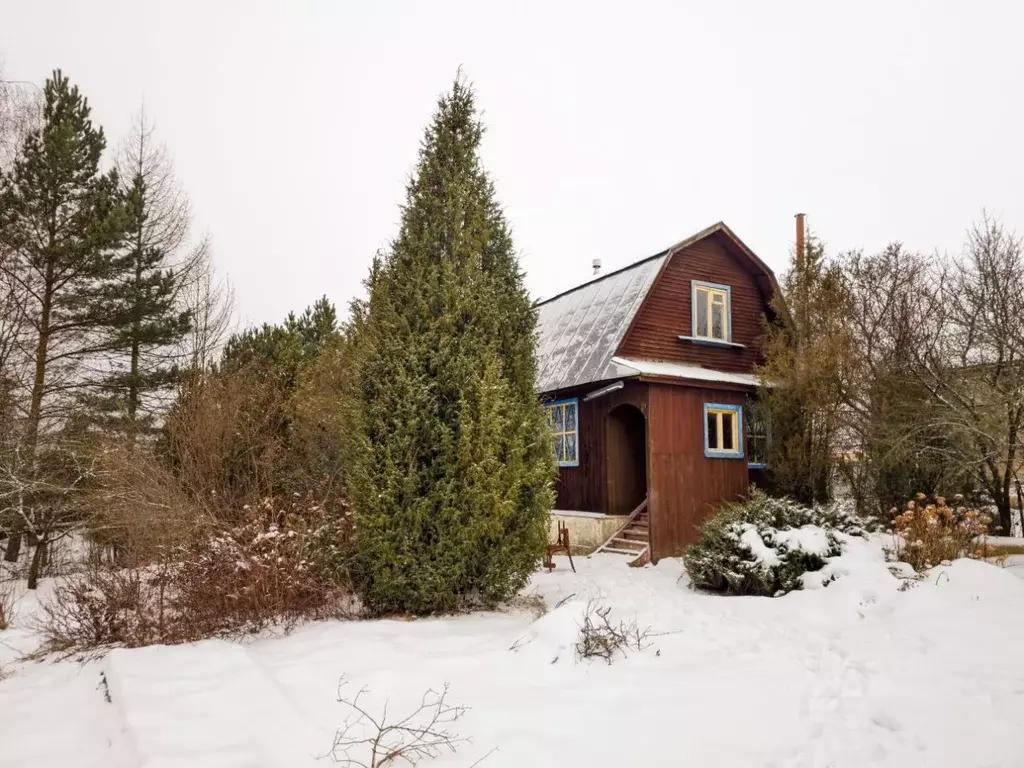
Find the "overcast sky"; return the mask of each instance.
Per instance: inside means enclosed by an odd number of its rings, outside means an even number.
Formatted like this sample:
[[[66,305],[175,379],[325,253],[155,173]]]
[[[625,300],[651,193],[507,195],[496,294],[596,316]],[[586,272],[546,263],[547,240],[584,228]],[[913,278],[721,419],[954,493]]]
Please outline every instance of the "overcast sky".
[[[173,156],[178,174],[192,200],[198,229],[212,234],[216,263],[233,281],[243,321],[275,320],[325,293],[341,306],[357,293],[374,252],[396,234],[404,187],[438,94],[448,88],[460,64],[476,88],[487,128],[482,154],[508,214],[532,295],[548,296],[586,279],[595,256],[610,270],[657,251],[721,219],[772,267],[782,269],[793,239],[793,214],[802,210],[831,250],[875,249],[896,238],[919,250],[959,251],[965,229],[984,207],[1015,229],[1024,230],[1024,153],[1021,148],[1024,84],[1020,38],[1024,9],[1006,2],[581,2],[340,2],[185,0],[0,0],[0,57],[6,77],[39,82],[59,66],[84,90],[112,145],[122,138],[143,101]]]

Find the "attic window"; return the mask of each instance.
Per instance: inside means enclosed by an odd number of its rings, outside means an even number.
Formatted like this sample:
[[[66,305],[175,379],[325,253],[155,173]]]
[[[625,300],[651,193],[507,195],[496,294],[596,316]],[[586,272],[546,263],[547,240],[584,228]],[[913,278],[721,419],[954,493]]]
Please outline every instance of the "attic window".
[[[731,298],[729,286],[692,280],[692,339],[698,340],[727,343],[731,341]]]
[[[579,467],[579,429],[578,418],[579,402],[577,398],[553,402],[546,405],[547,424],[551,432],[554,453],[558,466],[565,467]]]

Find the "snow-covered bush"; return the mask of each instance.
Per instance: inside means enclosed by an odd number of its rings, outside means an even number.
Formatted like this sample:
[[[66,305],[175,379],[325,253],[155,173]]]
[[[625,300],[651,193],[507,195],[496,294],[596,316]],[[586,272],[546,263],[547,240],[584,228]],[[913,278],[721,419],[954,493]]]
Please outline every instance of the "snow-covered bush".
[[[353,607],[343,564],[349,527],[346,520],[329,515],[309,498],[299,498],[287,506],[268,498],[254,508],[244,507],[236,524],[207,524],[183,544],[150,549],[151,559],[123,568],[119,558],[92,558],[83,570],[58,582],[52,599],[43,606],[43,629],[52,650],[86,651],[118,645],[133,646],[187,642],[215,635],[254,631],[273,625],[289,628],[302,619],[341,614]]]
[[[42,604],[42,630],[50,651],[89,651],[114,646],[136,647],[157,643],[171,643],[189,639],[189,627],[181,622],[167,598],[167,569],[117,568],[93,559],[82,571],[66,578],[58,583],[50,600]]]
[[[748,501],[727,506],[701,525],[699,541],[688,549],[684,559],[685,566],[693,584],[701,588],[733,594],[774,596],[801,588],[801,574],[823,568],[826,559],[840,554],[841,535],[864,536],[869,526],[841,504],[808,507],[786,498],[774,498],[754,489]]]
[[[331,542],[341,539],[343,522],[336,522],[322,515],[318,507],[305,508],[295,503],[288,512],[272,499],[266,499],[253,510],[246,510],[247,516],[240,524],[213,532],[182,549],[175,559],[179,561],[173,580],[175,601],[180,611],[202,636],[233,631],[255,631],[272,624],[290,627],[303,618],[316,617],[332,611],[347,592],[333,559]]]
[[[944,497],[938,496],[932,502],[923,494],[919,494],[900,512],[894,508],[890,511],[895,539],[895,545],[890,554],[897,560],[908,563],[916,570],[920,571],[962,556],[975,557],[975,539],[987,534],[992,519],[988,514],[966,507],[961,496],[954,497],[954,506],[948,506]]]

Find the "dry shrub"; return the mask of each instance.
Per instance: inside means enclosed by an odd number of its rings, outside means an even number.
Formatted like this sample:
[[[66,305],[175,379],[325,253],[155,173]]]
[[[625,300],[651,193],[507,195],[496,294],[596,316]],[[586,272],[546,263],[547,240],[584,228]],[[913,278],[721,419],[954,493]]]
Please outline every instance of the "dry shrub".
[[[2,568],[0,570],[0,631],[7,629],[13,618],[14,610],[16,599],[17,581],[11,578],[5,578]]]
[[[975,541],[987,533],[992,517],[963,505],[963,496],[954,497],[954,506],[948,506],[944,497],[938,496],[932,502],[923,494],[918,494],[914,500],[908,502],[902,514],[894,508],[889,513],[894,516],[892,525],[895,535],[895,545],[891,552],[896,559],[908,563],[916,570],[920,571],[963,556],[976,558],[979,554]]]
[[[48,651],[90,651],[115,646],[135,647],[157,643],[172,643],[187,640],[188,627],[181,622],[168,597],[168,569],[164,567],[140,568],[119,568],[103,562],[93,561],[81,572],[63,580],[56,586],[51,600],[42,606],[42,629]]]
[[[135,566],[142,562],[159,560],[162,553],[184,544],[198,531],[211,524],[211,518],[194,498],[186,492],[175,476],[140,446],[132,449],[122,446],[109,446],[99,455],[96,462],[96,482],[82,500],[89,522],[85,531],[95,559],[107,559],[123,566]]]
[[[471,740],[448,729],[449,725],[462,719],[468,710],[465,706],[448,704],[449,685],[445,685],[441,691],[427,690],[423,695],[419,706],[404,717],[389,720],[388,706],[384,705],[380,715],[374,715],[359,701],[368,690],[364,687],[351,698],[344,695],[345,678],[339,684],[337,700],[350,711],[341,728],[336,733],[329,755],[333,761],[349,768],[380,768],[391,765],[415,765],[422,761],[436,759],[447,753],[453,753]],[[472,764],[477,767],[496,749]]]
[[[215,516],[223,520],[241,513],[245,504],[273,493],[275,483],[285,471],[279,465],[289,457],[281,437],[287,433],[287,400],[272,371],[242,369],[218,374],[208,374],[187,383],[177,403],[167,417],[165,453],[183,490],[206,507]]]
[[[600,608],[595,602],[589,601],[585,611],[578,641],[575,646],[576,655],[579,659],[600,658],[604,660],[610,665],[618,654],[625,656],[629,650],[643,651],[649,647],[650,628],[640,629],[635,620],[621,621],[617,624],[613,624],[610,619],[611,607]]]
[[[346,571],[348,519],[328,517],[311,495],[284,505],[271,498],[239,513],[240,523],[199,526],[186,542],[172,546],[161,544],[150,549],[151,558],[123,566],[120,558],[94,558],[83,571],[61,581],[55,589],[53,599],[43,607],[43,629],[50,650],[85,651],[118,645],[131,647],[156,643],[174,644],[219,635],[254,632],[273,625],[289,630],[300,620],[349,615],[354,609]]]
[[[343,614],[350,608],[344,559],[347,522],[327,517],[319,506],[308,499],[294,501],[287,509],[272,499],[263,500],[255,509],[247,508],[243,523],[221,529],[200,538],[179,551],[180,561],[173,580],[176,603],[200,636],[229,632],[257,631],[271,625],[279,625],[289,629],[300,620]]]

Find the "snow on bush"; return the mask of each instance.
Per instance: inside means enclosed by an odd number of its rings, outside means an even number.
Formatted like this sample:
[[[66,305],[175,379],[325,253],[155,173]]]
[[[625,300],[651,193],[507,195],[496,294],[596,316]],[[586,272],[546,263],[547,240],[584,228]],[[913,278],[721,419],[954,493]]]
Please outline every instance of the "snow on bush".
[[[320,514],[320,508],[300,509],[294,504],[290,514],[271,499],[265,499],[253,510],[246,508],[247,519],[240,524],[217,532],[180,551],[174,582],[176,602],[201,636],[237,631],[257,631],[273,624],[290,628],[303,618],[321,616],[330,611],[335,593],[335,574],[327,574],[324,567],[325,533],[333,529],[331,521]]]
[[[272,625],[289,629],[302,619],[341,615],[352,609],[351,593],[341,559],[347,537],[347,522],[327,514],[312,498],[294,500],[289,506],[268,497],[253,508],[245,507],[238,523],[213,526],[195,534],[186,544],[154,549],[151,560],[134,567],[122,567],[117,560],[92,559],[83,570],[57,583],[51,600],[43,606],[43,631],[51,650],[86,651],[114,646],[138,646],[187,642],[215,635],[258,631]]]
[[[869,525],[840,504],[809,507],[784,498],[773,498],[755,489],[748,501],[730,505],[702,524],[698,542],[689,548],[684,559],[686,569],[694,585],[701,588],[733,594],[775,596],[801,588],[801,574],[821,569],[828,558],[840,555],[843,536],[865,536]]]

